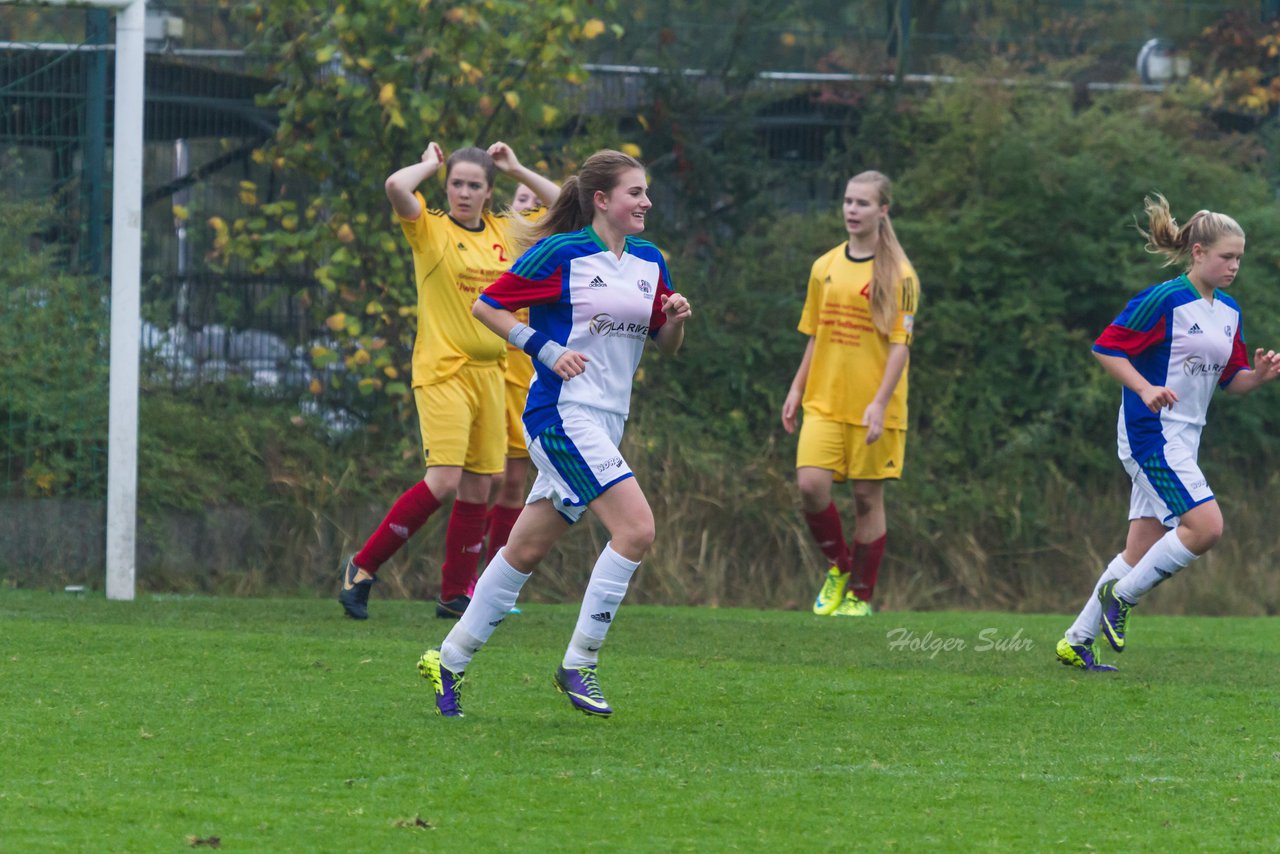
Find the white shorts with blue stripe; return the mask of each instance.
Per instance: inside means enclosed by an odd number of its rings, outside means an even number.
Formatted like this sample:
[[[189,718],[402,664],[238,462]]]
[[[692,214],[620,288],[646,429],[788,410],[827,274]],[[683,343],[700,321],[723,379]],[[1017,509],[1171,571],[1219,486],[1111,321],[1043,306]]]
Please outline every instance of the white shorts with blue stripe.
[[[1193,508],[1214,499],[1214,493],[1198,464],[1198,449],[1201,433],[1200,426],[1188,423],[1166,431],[1164,444],[1140,463],[1132,457],[1122,458],[1123,463],[1132,480],[1129,519],[1156,518],[1166,527],[1177,527],[1182,515]]]
[[[572,524],[577,521],[590,503],[615,484],[634,475],[619,449],[626,418],[620,414],[580,404],[565,404],[560,407],[561,422],[548,428],[536,436],[525,436],[531,458],[538,471],[526,504],[548,498],[564,518]]]

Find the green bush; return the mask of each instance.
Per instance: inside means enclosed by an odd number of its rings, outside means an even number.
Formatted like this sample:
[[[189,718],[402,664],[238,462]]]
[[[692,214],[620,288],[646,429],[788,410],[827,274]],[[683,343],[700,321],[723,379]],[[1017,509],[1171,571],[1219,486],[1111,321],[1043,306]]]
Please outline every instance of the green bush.
[[[54,495],[91,496],[103,493],[107,407],[107,304],[99,283],[68,273],[58,245],[43,238],[55,229],[52,204],[6,199],[0,206],[0,338],[0,457],[6,464],[0,472],[0,494],[36,496]]]
[[[889,494],[900,549],[913,561],[939,570],[939,584],[979,552],[982,582],[1022,591],[1026,573],[1091,562],[1085,543],[1096,531],[1099,517],[1085,511],[1126,488],[1115,455],[1115,419],[1121,391],[1090,355],[1092,341],[1138,290],[1178,274],[1145,252],[1134,224],[1146,192],[1164,192],[1183,221],[1202,206],[1236,215],[1249,234],[1248,259],[1232,294],[1243,304],[1250,346],[1280,343],[1280,294],[1264,287],[1280,265],[1275,201],[1252,141],[1221,133],[1185,104],[1147,94],[1110,94],[1084,106],[1053,90],[972,83],[934,89],[921,100],[873,96],[846,154],[834,153],[833,185],[862,168],[889,169],[896,182],[895,226],[921,277],[923,294],[911,364],[911,430],[906,477]],[[788,467],[795,442],[780,431],[780,406],[805,342],[796,330],[811,260],[844,238],[836,197],[815,212],[771,217],[732,239],[673,252],[672,270],[696,308],[685,349],[675,366],[650,356],[635,404],[636,419],[678,450],[672,457],[696,483],[710,458],[725,472],[746,470],[765,450]],[[1266,389],[1243,401],[1220,395],[1210,415],[1204,454],[1209,477],[1253,491],[1264,488],[1280,447],[1268,425],[1280,417],[1280,389]],[[1095,548],[1112,549],[1123,535],[1123,509],[1116,505],[1113,530]]]

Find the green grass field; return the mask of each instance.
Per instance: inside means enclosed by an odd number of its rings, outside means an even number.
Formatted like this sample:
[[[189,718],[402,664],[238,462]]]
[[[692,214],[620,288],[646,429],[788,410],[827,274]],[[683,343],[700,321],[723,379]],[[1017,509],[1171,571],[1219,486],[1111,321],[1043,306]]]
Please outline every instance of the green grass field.
[[[600,846],[607,850],[1163,849],[1276,850],[1280,845],[1274,807],[1280,792],[1280,647],[1276,620],[1135,616],[1120,674],[1082,674],[1056,664],[1052,649],[1068,618],[992,613],[892,613],[845,621],[796,613],[625,606],[602,657],[601,684],[617,713],[606,721],[580,715],[550,685],[577,608],[535,605],[506,622],[470,668],[463,720],[440,720],[414,662],[449,628],[423,603],[374,601],[368,623],[344,620],[335,601],[155,597],[128,604],[42,592],[1,590],[0,612],[0,851],[176,851],[213,842],[226,851],[551,850]]]

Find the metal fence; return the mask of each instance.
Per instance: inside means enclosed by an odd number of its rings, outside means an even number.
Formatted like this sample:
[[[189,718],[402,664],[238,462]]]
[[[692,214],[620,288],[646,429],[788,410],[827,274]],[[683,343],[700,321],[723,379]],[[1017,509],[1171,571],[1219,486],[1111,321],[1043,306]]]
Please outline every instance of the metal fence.
[[[224,52],[184,56],[158,50],[147,56],[143,220],[144,385],[188,386],[238,377],[271,395],[301,382],[299,344],[312,334],[311,323],[297,300],[300,283],[237,274],[214,275],[201,260],[209,250],[207,229],[191,227],[191,213],[228,207],[242,180],[263,180],[265,171],[251,160],[251,153],[274,129],[274,117],[255,106],[255,96],[270,87],[266,80],[237,71],[244,57]],[[56,252],[63,274],[80,277],[84,299],[100,311],[101,360],[105,361],[110,233],[111,154],[114,51],[106,13],[64,11],[84,22],[84,38],[76,43],[12,42],[0,43],[0,166],[6,206],[42,200],[41,221],[30,223],[30,247]],[[104,481],[105,410],[60,411],[64,398],[21,399],[17,387],[0,390],[1,494],[101,495]],[[0,276],[11,293],[30,293],[31,312],[53,315],[44,292],[5,269]],[[51,480],[45,473],[53,459],[67,472]]]

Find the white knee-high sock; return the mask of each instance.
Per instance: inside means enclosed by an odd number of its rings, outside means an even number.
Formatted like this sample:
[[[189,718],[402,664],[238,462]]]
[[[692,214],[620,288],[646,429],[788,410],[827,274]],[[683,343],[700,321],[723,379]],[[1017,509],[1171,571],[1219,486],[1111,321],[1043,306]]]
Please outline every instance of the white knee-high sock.
[[[1123,552],[1115,556],[1098,579],[1095,587],[1075,621],[1067,631],[1066,636],[1071,643],[1087,643],[1096,638],[1101,618],[1102,608],[1098,598],[1098,592],[1107,581],[1123,579],[1133,569],[1123,558]]]
[[[1185,547],[1178,536],[1176,528],[1171,530],[1153,546],[1126,577],[1117,583],[1114,591],[1117,596],[1132,604],[1136,604],[1140,598],[1158,584],[1170,577],[1198,557]]]
[[[576,627],[563,660],[564,668],[577,668],[594,665],[598,662],[598,652],[628,588],[630,580],[639,564],[621,556],[607,544],[595,564],[584,597]]]
[[[514,605],[523,586],[531,575],[518,571],[507,562],[501,550],[489,564],[477,582],[470,602],[462,616],[441,645],[441,664],[454,673],[463,673],[472,658],[486,642]]]

